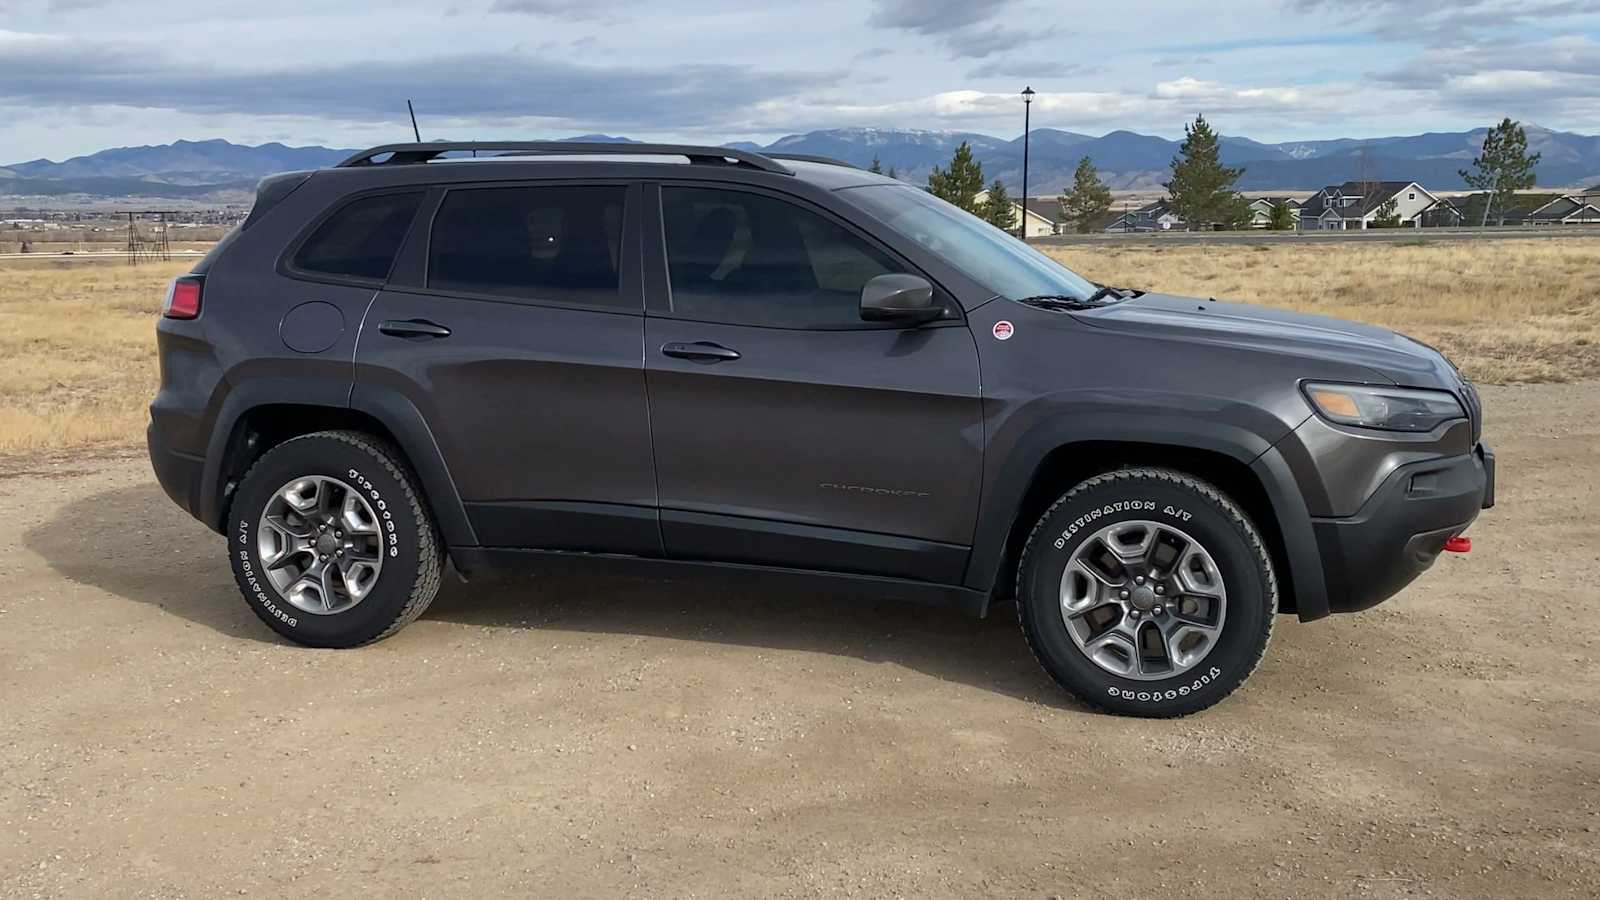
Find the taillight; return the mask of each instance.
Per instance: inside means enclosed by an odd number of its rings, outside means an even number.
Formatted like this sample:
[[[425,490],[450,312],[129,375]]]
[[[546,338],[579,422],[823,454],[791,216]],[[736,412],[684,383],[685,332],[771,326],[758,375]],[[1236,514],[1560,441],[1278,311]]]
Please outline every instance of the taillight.
[[[163,316],[176,319],[196,319],[201,312],[202,280],[195,277],[181,277],[174,280],[169,288],[163,307]]]

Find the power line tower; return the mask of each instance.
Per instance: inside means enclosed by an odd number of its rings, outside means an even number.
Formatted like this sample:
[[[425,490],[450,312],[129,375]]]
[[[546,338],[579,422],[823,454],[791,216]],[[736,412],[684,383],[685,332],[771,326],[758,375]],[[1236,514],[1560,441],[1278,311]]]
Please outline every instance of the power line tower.
[[[174,211],[147,210],[126,212],[128,221],[126,249],[129,265],[137,265],[142,261],[169,260],[171,256],[169,229],[170,217],[178,214]],[[141,220],[149,222],[148,235],[142,234],[140,228]]]

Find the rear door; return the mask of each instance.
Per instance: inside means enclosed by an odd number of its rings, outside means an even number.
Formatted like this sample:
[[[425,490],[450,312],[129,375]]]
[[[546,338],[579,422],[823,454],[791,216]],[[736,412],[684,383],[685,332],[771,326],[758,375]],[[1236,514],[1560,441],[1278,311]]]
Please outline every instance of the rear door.
[[[435,190],[392,278],[366,317],[357,356],[356,393],[365,402],[404,402],[416,408],[428,425],[459,491],[480,545],[660,555],[642,355],[643,323],[638,237],[641,188],[621,182],[500,183]]]
[[[859,315],[860,288],[875,275],[913,270],[891,251],[825,210],[788,195],[720,185],[666,184],[658,186],[661,229],[647,229],[646,258],[651,277],[646,359],[665,548],[671,557],[749,562],[959,583],[974,529],[981,466],[982,428],[977,351],[956,304],[947,297],[948,319],[917,329],[864,322]]]

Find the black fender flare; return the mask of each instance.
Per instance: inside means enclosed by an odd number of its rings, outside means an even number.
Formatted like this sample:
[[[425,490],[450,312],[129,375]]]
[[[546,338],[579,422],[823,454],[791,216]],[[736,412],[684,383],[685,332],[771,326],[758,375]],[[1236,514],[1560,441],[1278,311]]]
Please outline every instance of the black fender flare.
[[[476,546],[475,534],[440,448],[423,416],[410,401],[396,391],[363,385],[351,390],[349,384],[330,384],[327,380],[312,378],[258,378],[231,390],[221,405],[210,430],[211,436],[205,459],[198,510],[200,518],[214,530],[224,533],[226,508],[222,492],[223,466],[239,420],[252,410],[271,405],[319,406],[334,410],[347,409],[361,412],[381,424],[391,435],[417,475],[447,547]]]
[[[1199,417],[1153,417],[1147,414],[1064,413],[1036,424],[1016,442],[990,483],[981,502],[975,535],[964,583],[970,589],[993,594],[1006,551],[1008,539],[1025,497],[1048,455],[1071,444],[1108,443],[1140,443],[1182,450],[1186,448],[1222,454],[1246,468],[1261,482],[1283,542],[1289,570],[1279,576],[1291,579],[1301,621],[1325,617],[1329,610],[1322,563],[1309,512],[1289,465],[1274,447],[1274,440],[1238,425]]]

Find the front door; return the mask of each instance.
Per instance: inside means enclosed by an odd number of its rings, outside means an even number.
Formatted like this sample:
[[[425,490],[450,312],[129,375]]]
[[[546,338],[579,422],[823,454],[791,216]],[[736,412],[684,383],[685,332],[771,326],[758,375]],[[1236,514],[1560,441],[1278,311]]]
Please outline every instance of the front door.
[[[647,243],[646,259],[656,267],[644,342],[664,546],[670,557],[746,562],[959,583],[973,535],[981,469],[982,427],[977,351],[956,304],[946,297],[950,318],[921,328],[888,327],[859,318],[860,289],[875,275],[911,270],[884,247],[820,209],[783,194],[672,184],[659,186],[662,244]]]
[[[455,482],[480,545],[661,555],[643,367],[643,307],[638,246],[639,185],[548,183],[452,187],[439,198],[425,246],[408,247],[397,270],[365,319],[357,355],[356,398],[401,397],[423,415]]]

